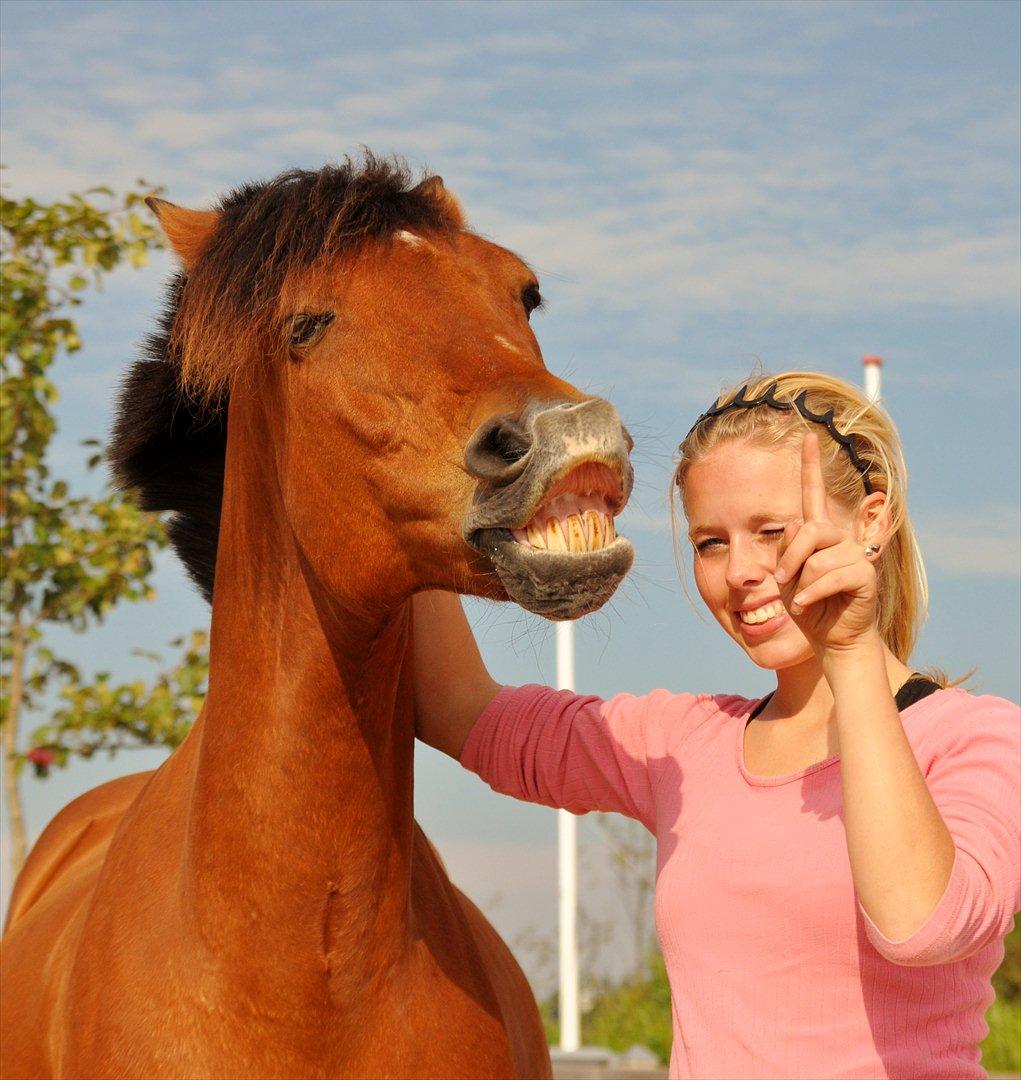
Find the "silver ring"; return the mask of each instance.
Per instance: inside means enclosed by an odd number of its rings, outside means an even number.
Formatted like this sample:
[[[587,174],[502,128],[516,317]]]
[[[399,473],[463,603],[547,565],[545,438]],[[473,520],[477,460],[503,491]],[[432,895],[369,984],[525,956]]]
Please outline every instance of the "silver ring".
[[[864,553],[867,558],[871,558],[880,553],[880,546],[867,545],[864,549]]]

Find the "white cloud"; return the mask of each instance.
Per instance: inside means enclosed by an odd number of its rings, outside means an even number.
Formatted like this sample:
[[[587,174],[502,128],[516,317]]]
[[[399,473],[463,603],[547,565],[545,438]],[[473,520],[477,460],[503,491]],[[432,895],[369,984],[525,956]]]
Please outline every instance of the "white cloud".
[[[967,513],[946,511],[921,517],[917,527],[920,545],[927,566],[955,577],[986,577],[1021,578],[1021,507],[994,505],[974,508]]]
[[[170,55],[152,72],[121,56],[80,71],[73,90],[54,83],[43,101],[23,87],[10,120],[14,184],[48,194],[77,184],[144,175],[167,184],[182,200],[296,163],[294,158],[333,159],[363,143],[424,162],[478,194],[467,206],[482,228],[535,262],[578,283],[565,300],[569,313],[613,310],[630,315],[685,307],[706,311],[772,311],[788,306],[825,315],[911,304],[1014,306],[1018,289],[1016,213],[971,223],[940,209],[973,202],[976,189],[1010,182],[1016,117],[1010,98],[937,85],[894,97],[886,108],[857,117],[850,100],[837,102],[844,131],[825,124],[833,93],[814,99],[790,93],[791,79],[818,71],[822,45],[841,29],[916,19],[810,5],[793,16],[783,7],[751,13],[704,9],[684,18],[644,10],[620,25],[624,40],[672,44],[677,57],[631,52],[611,65],[583,63],[577,44],[594,47],[606,29],[554,18],[537,36],[538,59],[524,48],[534,40],[507,21],[479,13],[476,41],[424,36],[359,52],[312,56],[297,77],[278,49],[265,45],[261,64],[230,51],[209,58],[204,78]],[[612,102],[565,112],[518,108],[517,96],[534,78],[551,95],[618,88]],[[776,113],[772,141],[743,140],[765,100]],[[901,216],[882,207],[906,185],[919,191],[914,212]],[[955,125],[954,141],[932,135],[934,115]],[[779,19],[785,30],[763,48],[765,29]],[[561,144],[564,131],[583,141],[580,155]],[[66,26],[49,31],[75,54]],[[116,38],[145,29],[129,17]],[[648,79],[664,85],[650,100]],[[48,31],[35,30],[40,50]]]

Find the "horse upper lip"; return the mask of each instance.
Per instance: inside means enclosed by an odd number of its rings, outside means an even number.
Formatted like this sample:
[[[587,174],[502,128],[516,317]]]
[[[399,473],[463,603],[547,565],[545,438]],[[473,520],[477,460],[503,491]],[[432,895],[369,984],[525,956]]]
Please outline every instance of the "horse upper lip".
[[[543,505],[564,494],[573,493],[581,495],[590,494],[603,495],[611,502],[614,515],[620,512],[624,504],[625,479],[618,461],[608,461],[604,458],[592,457],[572,462],[556,473],[548,484],[531,511],[532,517]],[[591,471],[583,472],[573,486],[570,482],[571,477],[580,470],[585,470],[587,466],[594,466]],[[585,480],[592,486],[583,491],[577,490]],[[612,483],[606,482],[612,476]]]
[[[538,496],[530,500],[527,510],[490,517],[484,512],[478,516],[471,515],[471,527],[466,530],[466,538],[472,543],[478,533],[486,529],[507,529],[524,528],[544,506],[562,495],[574,493],[580,496],[592,494],[603,496],[610,505],[612,515],[616,516],[624,507],[630,486],[629,462],[597,456],[592,456],[572,460],[551,474],[543,484]],[[592,467],[575,478],[574,474],[587,467]],[[481,509],[477,503],[475,509]]]

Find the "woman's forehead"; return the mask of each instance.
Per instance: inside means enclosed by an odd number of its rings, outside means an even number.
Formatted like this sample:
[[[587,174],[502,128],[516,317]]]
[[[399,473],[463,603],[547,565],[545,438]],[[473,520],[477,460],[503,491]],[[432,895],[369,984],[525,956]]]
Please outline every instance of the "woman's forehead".
[[[764,446],[744,440],[729,440],[716,446],[689,467],[685,483],[695,480],[699,487],[731,487],[730,481],[739,478],[752,483],[771,478],[778,483],[793,482],[800,485],[800,449],[788,442],[772,446]]]
[[[767,515],[800,507],[801,498],[800,471],[800,455],[789,444],[775,447],[763,447],[745,442],[729,441],[716,447],[688,468],[684,481],[683,500],[687,516],[693,521],[722,513],[742,516]]]

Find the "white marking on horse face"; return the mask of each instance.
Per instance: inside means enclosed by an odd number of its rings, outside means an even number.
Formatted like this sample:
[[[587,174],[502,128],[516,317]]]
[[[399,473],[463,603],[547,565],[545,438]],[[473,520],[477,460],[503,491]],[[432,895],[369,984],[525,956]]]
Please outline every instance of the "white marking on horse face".
[[[507,339],[501,335],[494,335],[494,340],[501,345],[510,351],[516,353],[520,353],[521,350],[516,347]]]
[[[603,441],[597,436],[590,435],[579,438],[569,435],[563,435],[563,441],[566,452],[571,456],[579,456],[586,453],[591,453],[603,449]]]
[[[395,235],[397,239],[408,244],[413,247],[429,246],[423,238],[412,232],[407,230],[400,230]]]

